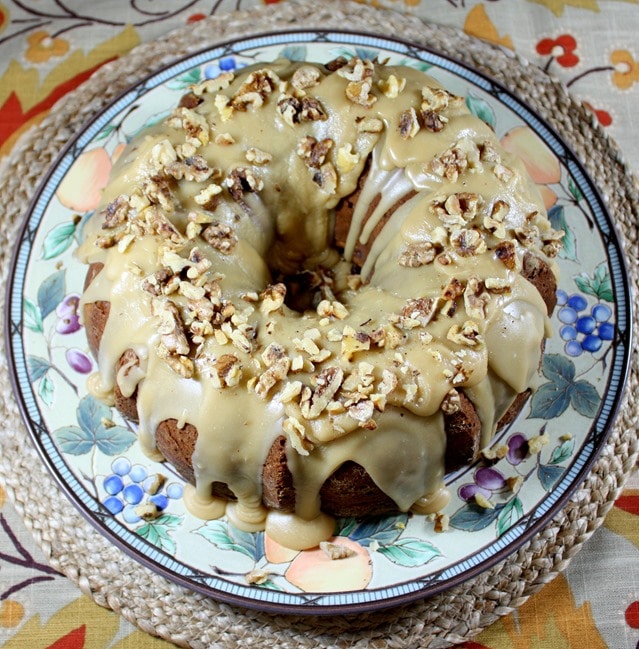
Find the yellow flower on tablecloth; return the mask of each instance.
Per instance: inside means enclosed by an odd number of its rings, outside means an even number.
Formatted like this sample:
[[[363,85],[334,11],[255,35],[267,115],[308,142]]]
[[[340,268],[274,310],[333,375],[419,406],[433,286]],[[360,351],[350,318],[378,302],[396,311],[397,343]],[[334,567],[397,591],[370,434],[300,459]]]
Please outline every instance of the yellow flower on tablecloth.
[[[6,501],[6,494],[3,488],[0,485],[0,509],[2,509],[3,508]]]
[[[0,628],[8,629],[17,627],[24,618],[25,610],[22,604],[14,600],[6,599],[0,604]]]
[[[635,83],[639,83],[639,61],[635,60],[634,56],[627,50],[614,50],[610,57],[611,62],[615,68],[612,80],[615,86],[623,90],[629,89]]]
[[[65,55],[69,50],[69,43],[66,39],[51,37],[45,30],[39,30],[29,35],[27,39],[29,47],[26,53],[26,58],[33,63],[40,63],[48,61],[52,57],[60,57]]]

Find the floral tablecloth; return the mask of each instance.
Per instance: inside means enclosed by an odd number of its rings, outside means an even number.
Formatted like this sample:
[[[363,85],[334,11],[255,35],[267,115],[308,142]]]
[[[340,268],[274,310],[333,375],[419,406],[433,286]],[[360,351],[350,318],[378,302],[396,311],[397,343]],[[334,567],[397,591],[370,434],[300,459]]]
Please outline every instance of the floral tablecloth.
[[[367,4],[415,14],[432,22],[458,27],[467,33],[511,49],[564,82],[576,98],[588,105],[607,132],[619,143],[624,158],[635,173],[639,171],[639,128],[634,128],[639,97],[639,0],[488,0],[480,3],[474,0],[368,0]],[[6,0],[0,3],[0,165],[23,132],[40,122],[59,98],[77,86],[103,64],[127,52],[140,43],[161,37],[169,30],[216,14],[278,0],[195,0],[178,2],[166,0],[105,0],[91,2],[48,0],[33,2]],[[639,648],[639,479],[635,474],[600,528],[564,572],[516,611],[464,644],[469,649],[589,647]],[[0,644],[6,648],[46,647],[59,649],[149,647],[169,646],[165,641],[150,637],[108,610],[101,608],[46,564],[20,518],[0,487]]]

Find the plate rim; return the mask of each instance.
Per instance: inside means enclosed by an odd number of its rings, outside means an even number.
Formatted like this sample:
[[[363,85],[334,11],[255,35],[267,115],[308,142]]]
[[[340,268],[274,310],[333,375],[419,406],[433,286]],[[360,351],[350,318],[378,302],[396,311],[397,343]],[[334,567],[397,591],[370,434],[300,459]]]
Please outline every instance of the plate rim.
[[[380,610],[432,596],[469,581],[519,550],[560,511],[582,483],[602,451],[614,427],[628,385],[632,356],[634,305],[632,301],[627,262],[618,229],[597,185],[572,147],[544,117],[493,76],[435,48],[415,43],[401,38],[358,30],[308,28],[304,29],[280,29],[237,36],[202,47],[171,60],[127,86],[82,124],[51,162],[39,181],[22,219],[9,267],[9,281],[5,290],[7,307],[4,314],[4,332],[10,379],[23,421],[38,454],[64,494],[94,529],[135,560],[154,572],[189,589],[212,597],[220,601],[262,611],[280,614],[339,615]],[[141,553],[102,523],[101,518],[88,509],[52,462],[34,429],[18,376],[14,351],[12,324],[13,289],[15,284],[15,273],[30,218],[58,166],[99,117],[136,89],[170,69],[213,50],[262,39],[309,35],[329,34],[368,40],[367,44],[336,40],[335,44],[371,46],[374,40],[380,48],[390,42],[407,48],[406,55],[421,58],[418,52],[424,52],[460,67],[498,89],[543,126],[568,154],[563,166],[571,171],[569,161],[573,163],[592,192],[610,230],[606,251],[612,246],[616,251],[621,273],[625,312],[627,316],[626,341],[620,370],[622,374],[607,417],[607,424],[597,438],[590,453],[568,487],[537,520],[527,524],[518,537],[482,561],[443,581],[434,581],[438,573],[444,572],[465,561],[467,557],[421,579],[426,585],[411,591],[382,599],[370,598],[365,601],[320,605],[311,601],[317,598],[351,596],[360,593],[387,591],[406,583],[415,583],[414,579],[365,590],[330,593],[282,593],[284,597],[305,599],[312,603],[282,603],[230,593],[189,580]],[[599,418],[613,377],[611,372],[608,377],[600,406],[594,420]],[[566,478],[576,463],[577,457],[566,469],[562,479]],[[476,554],[495,544],[494,540],[472,553]],[[530,125],[529,119],[516,110],[519,119]],[[550,493],[532,509],[531,513],[549,499]],[[289,41],[282,40],[269,44],[285,46]],[[616,300],[614,310],[618,313],[620,300]],[[587,436],[583,443],[581,453],[588,444]],[[171,556],[157,547],[157,552]],[[605,259],[610,266],[609,254]],[[81,91],[81,86],[72,92]],[[40,410],[34,398],[35,407]]]

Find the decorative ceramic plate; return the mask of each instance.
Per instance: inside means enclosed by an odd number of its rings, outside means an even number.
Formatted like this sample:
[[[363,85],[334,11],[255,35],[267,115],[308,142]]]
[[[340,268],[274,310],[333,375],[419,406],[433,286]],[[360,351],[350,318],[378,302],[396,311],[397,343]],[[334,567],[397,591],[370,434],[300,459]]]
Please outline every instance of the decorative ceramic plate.
[[[502,87],[478,73],[440,55],[398,41],[351,33],[295,32],[241,39],[191,56],[142,81],[119,98],[78,133],[54,165],[34,199],[17,248],[9,293],[8,346],[17,395],[27,424],[44,461],[71,500],[100,532],[146,565],[181,584],[228,602],[275,612],[327,614],[369,610],[425,597],[468,579],[512,553],[545,524],[581,482],[604,443],[622,392],[628,365],[631,325],[629,292],[620,247],[610,219],[592,181],[559,137],[536,115]],[[242,533],[224,519],[206,522],[189,515],[182,502],[183,482],[168,465],[151,462],[137,446],[134,427],[87,393],[86,379],[95,369],[77,313],[85,270],[72,256],[85,218],[96,208],[115,156],[138,131],[166,117],[188,85],[249,64],[284,56],[291,59],[327,61],[339,56],[384,59],[425,70],[456,94],[466,96],[469,109],[492,127],[505,147],[521,156],[544,197],[553,227],[565,231],[558,305],[553,317],[556,334],[547,344],[538,389],[519,417],[494,443],[508,446],[508,454],[493,466],[473,466],[446,477],[453,499],[447,509],[451,529],[437,534],[429,517],[403,514],[370,520],[338,519],[335,537],[354,551],[350,557],[333,562],[320,550],[293,552],[278,546],[263,533]],[[162,515],[146,523],[135,514],[137,504],[149,500],[156,504]],[[477,507],[475,496],[480,492],[493,508]],[[167,478],[158,489],[157,474]]]

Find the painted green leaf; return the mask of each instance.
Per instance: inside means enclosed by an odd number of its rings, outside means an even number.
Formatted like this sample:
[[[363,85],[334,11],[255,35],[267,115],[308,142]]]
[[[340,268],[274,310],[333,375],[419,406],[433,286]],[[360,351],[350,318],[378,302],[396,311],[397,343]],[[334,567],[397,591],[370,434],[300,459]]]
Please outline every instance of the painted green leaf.
[[[568,182],[568,188],[571,195],[578,203],[583,199],[583,195],[580,189],[571,176]]]
[[[30,380],[34,383],[44,376],[51,366],[48,360],[34,355],[27,357],[27,367]]]
[[[123,453],[131,447],[136,439],[136,434],[126,428],[118,426],[105,426],[102,423],[95,431],[95,443],[101,452],[109,456],[114,456]]]
[[[53,403],[54,391],[54,386],[53,382],[47,374],[42,379],[40,383],[38,393],[43,402],[48,406],[51,406]]]
[[[549,220],[553,229],[565,231],[562,240],[562,249],[559,256],[571,261],[577,261],[577,245],[575,235],[573,231],[568,225],[565,218],[565,210],[563,205],[555,205],[549,210],[548,215]]]
[[[590,276],[586,273],[582,273],[574,278],[575,283],[581,292],[587,294],[591,295],[601,300],[608,302],[614,302],[614,294],[608,268],[605,262],[601,262],[596,268],[592,276]]]
[[[393,543],[400,535],[405,527],[408,518],[407,514],[402,514],[392,517],[388,517],[372,518],[367,520],[359,521],[349,532],[348,537],[364,546],[369,546],[372,540],[384,545]]]
[[[449,522],[451,526],[457,529],[473,532],[484,529],[493,523],[499,515],[503,505],[498,505],[493,509],[486,509],[478,506],[472,503],[467,503],[453,514]]]
[[[531,402],[531,417],[536,418],[549,419],[559,417],[567,409],[570,404],[572,388],[570,384],[559,385],[553,381],[542,385],[533,395]]]
[[[23,320],[24,326],[33,331],[39,333],[43,332],[43,327],[40,309],[32,301],[25,297],[23,300]]]
[[[244,532],[228,525],[228,523],[221,521],[212,521],[194,531],[219,549],[235,551],[244,554],[257,562],[264,556],[263,533],[254,533]]]
[[[62,453],[73,455],[83,455],[90,452],[94,446],[94,440],[92,435],[88,432],[77,426],[68,426],[55,430],[52,434]]]
[[[46,318],[49,313],[53,312],[59,303],[63,300],[65,292],[65,270],[63,269],[52,274],[43,281],[38,290],[37,300],[42,320]]]
[[[199,67],[195,67],[184,74],[171,81],[166,85],[173,90],[181,90],[187,88],[192,85],[200,83],[201,77],[201,72]]]
[[[42,258],[46,260],[54,258],[63,253],[73,243],[77,225],[75,221],[64,223],[58,225],[48,232],[44,241]]]
[[[379,547],[377,551],[394,563],[401,566],[408,567],[412,567],[421,566],[443,555],[438,548],[429,542],[415,538],[404,538],[390,545],[383,545]]]
[[[281,56],[292,61],[306,61],[307,55],[307,47],[304,45],[290,45],[282,49]]]
[[[574,362],[571,360],[559,354],[545,354],[542,359],[542,372],[545,377],[556,383],[561,384],[573,381],[576,372]]]
[[[169,534],[180,522],[182,518],[172,515],[162,515],[153,521],[146,523],[135,530],[137,534],[159,548],[171,554],[175,554],[175,543]]]
[[[112,132],[116,129],[116,125],[112,123],[104,127],[99,133],[94,140],[99,141],[105,139],[110,136]]]
[[[537,473],[538,477],[543,488],[547,491],[551,491],[563,474],[565,470],[565,468],[553,465],[541,464],[538,466]]]
[[[571,396],[573,406],[578,413],[588,418],[592,418],[596,415],[601,399],[595,387],[587,381],[583,380],[574,384]]]
[[[494,130],[496,123],[496,117],[493,109],[488,102],[471,92],[470,91],[466,97],[466,104],[470,112],[484,122]]]
[[[78,423],[82,429],[91,434],[94,439],[99,428],[103,426],[103,421],[111,419],[111,410],[105,405],[91,395],[86,395],[80,401],[76,411]]]
[[[570,439],[564,441],[553,449],[549,462],[550,464],[555,465],[560,464],[570,458],[574,451],[575,442],[574,439]]]
[[[523,515],[523,506],[518,496],[516,496],[507,502],[501,511],[497,521],[497,532],[498,536],[501,536],[520,520]]]

